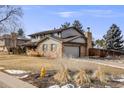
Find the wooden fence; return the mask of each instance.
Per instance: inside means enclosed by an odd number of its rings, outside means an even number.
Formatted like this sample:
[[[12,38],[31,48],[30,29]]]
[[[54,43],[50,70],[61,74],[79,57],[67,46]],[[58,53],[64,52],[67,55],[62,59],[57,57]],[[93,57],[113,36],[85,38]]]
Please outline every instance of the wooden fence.
[[[101,57],[114,56],[119,56],[124,55],[124,53],[120,51],[110,50],[104,49],[90,48],[89,51],[89,56],[94,56]]]

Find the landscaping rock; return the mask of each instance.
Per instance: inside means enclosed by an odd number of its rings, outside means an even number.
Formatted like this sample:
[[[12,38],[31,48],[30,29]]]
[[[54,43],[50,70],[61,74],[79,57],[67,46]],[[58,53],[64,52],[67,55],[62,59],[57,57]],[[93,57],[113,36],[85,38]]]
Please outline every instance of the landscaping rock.
[[[111,88],[111,86],[105,86],[105,88]]]
[[[60,88],[60,86],[58,85],[53,85],[48,88]]]
[[[29,73],[29,71],[19,70],[4,70],[6,73],[11,74],[16,74],[14,75],[20,74],[24,74]]]
[[[26,78],[30,75],[25,75],[18,78],[20,78],[21,79]]]
[[[61,87],[62,88],[74,88],[74,85],[71,84],[67,84]]]
[[[0,67],[0,70],[4,70],[5,68],[4,67]]]

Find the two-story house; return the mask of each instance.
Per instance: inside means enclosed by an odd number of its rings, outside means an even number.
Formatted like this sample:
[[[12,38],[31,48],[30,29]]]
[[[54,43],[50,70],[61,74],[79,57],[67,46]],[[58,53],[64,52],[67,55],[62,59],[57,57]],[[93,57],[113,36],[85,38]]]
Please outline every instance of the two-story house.
[[[74,27],[70,27],[66,29],[57,29],[45,31],[40,32],[29,35],[31,38],[31,42],[25,43],[25,47],[26,45],[28,50],[33,49],[38,52],[42,54],[47,57],[51,57],[51,56],[56,58],[63,57],[80,57],[88,55],[88,49],[91,48],[92,48],[92,35],[90,31],[86,32],[84,32],[84,33],[80,31]]]

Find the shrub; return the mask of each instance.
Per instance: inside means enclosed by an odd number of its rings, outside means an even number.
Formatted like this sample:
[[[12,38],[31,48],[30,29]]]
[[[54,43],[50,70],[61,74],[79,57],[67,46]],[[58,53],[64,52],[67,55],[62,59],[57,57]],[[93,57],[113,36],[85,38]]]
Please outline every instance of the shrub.
[[[27,53],[28,57],[29,56],[42,57],[43,55],[43,53],[40,53],[36,51],[32,50],[28,50]]]
[[[88,83],[90,83],[91,82],[89,76],[87,75],[85,70],[80,69],[78,73],[74,76],[74,80],[77,85],[82,85]]]
[[[71,76],[69,74],[68,69],[66,69],[63,65],[61,70],[57,72],[58,73],[54,75],[53,78],[58,82],[62,84],[65,84],[69,82],[70,80],[71,82]]]
[[[105,84],[107,83],[107,80],[105,72],[99,67],[98,70],[95,71],[92,76],[93,79],[98,80],[102,83]]]

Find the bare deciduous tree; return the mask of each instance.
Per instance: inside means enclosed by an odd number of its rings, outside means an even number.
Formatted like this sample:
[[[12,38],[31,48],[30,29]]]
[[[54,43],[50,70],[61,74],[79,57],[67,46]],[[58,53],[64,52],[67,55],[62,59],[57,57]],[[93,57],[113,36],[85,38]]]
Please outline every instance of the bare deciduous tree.
[[[23,15],[21,7],[17,6],[7,5],[0,5],[0,33],[6,32],[10,32],[13,31],[21,25],[21,23],[20,19]]]

